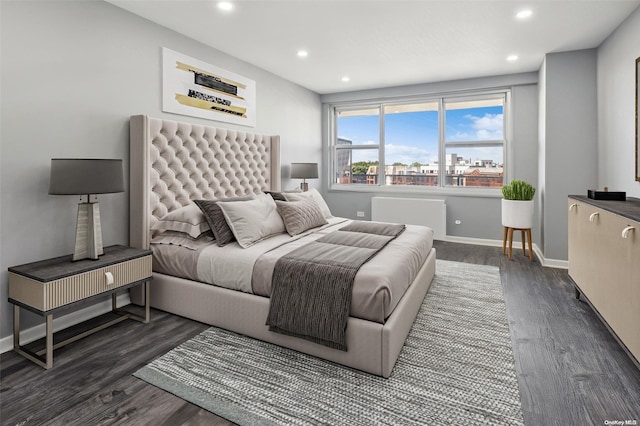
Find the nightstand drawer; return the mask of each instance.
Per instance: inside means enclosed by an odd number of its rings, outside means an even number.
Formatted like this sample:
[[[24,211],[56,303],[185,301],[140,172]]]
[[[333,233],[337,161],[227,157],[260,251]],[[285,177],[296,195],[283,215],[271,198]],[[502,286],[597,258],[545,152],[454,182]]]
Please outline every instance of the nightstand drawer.
[[[9,298],[45,312],[116,288],[149,278],[151,274],[152,264],[152,256],[151,255],[111,265],[101,268],[47,282],[39,281],[13,272],[9,272]]]

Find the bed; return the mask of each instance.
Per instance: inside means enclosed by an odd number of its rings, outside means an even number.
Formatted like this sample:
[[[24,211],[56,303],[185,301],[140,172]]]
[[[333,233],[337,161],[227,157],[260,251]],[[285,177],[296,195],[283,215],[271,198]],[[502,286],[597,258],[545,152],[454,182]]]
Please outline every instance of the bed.
[[[237,197],[280,190],[279,137],[153,118],[141,114],[130,118],[130,246],[154,249],[155,263],[150,304],[155,308],[229,330],[384,377],[389,377],[435,273],[435,250],[432,246],[432,232],[426,227],[409,227],[361,268],[354,281],[354,300],[346,331],[346,351],[332,348],[299,338],[270,331],[265,322],[270,309],[269,287],[254,291],[222,287],[192,274],[179,274],[167,266],[182,248],[172,244],[156,244],[158,223],[170,213],[191,204],[195,200]],[[412,252],[414,242],[425,251],[401,292],[378,291],[370,295],[367,303],[355,296],[357,289],[366,287],[371,278],[390,265],[396,265],[396,274],[401,275],[411,268],[386,260],[392,253]],[[329,218],[328,223],[318,229],[325,232],[352,222],[342,218]],[[314,239],[311,230],[293,239],[300,245],[308,238]],[[143,303],[143,294],[133,291],[131,297],[134,302]],[[279,243],[263,251],[269,253],[284,249]],[[374,306],[370,310],[354,308],[354,304]]]

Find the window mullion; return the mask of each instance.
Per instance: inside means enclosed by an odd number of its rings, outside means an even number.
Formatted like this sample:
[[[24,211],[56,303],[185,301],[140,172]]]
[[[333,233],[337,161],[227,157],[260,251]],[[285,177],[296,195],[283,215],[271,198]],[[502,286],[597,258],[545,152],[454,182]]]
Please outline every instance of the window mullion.
[[[385,180],[386,176],[385,163],[385,140],[384,111],[384,107],[381,103],[379,106],[379,152],[378,183],[381,187],[386,184]]]
[[[331,136],[332,140],[331,138],[329,153],[329,173],[325,179],[328,178],[327,187],[330,188],[336,183],[337,171],[338,173],[337,162],[338,155],[337,148],[338,139],[337,132],[337,122],[339,114],[338,110],[336,108],[332,108],[333,115],[333,119],[328,123],[329,127],[328,132]]]
[[[511,119],[512,120],[510,102],[511,104],[511,91],[504,93],[503,124],[504,145],[503,152],[503,184],[507,183],[510,176],[513,176],[513,163],[514,165],[513,152],[511,149],[513,137],[512,131],[513,131]]]
[[[379,149],[381,145],[372,144],[370,145],[337,145],[335,146],[336,150],[364,150]]]
[[[504,146],[505,142],[503,139],[499,141],[483,141],[477,142],[465,141],[445,142],[445,148],[457,147],[461,148],[478,147],[499,147]]]
[[[445,178],[446,174],[445,170],[446,164],[445,156],[446,150],[445,142],[446,128],[446,120],[444,106],[444,99],[440,97],[438,108],[438,136],[439,134],[438,142],[438,160],[439,164],[438,171],[438,187],[445,187]]]

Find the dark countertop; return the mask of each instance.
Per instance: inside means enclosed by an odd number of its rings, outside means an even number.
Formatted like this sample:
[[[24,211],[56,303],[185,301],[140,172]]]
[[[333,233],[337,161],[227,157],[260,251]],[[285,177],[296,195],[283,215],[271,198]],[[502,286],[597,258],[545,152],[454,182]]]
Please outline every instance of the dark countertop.
[[[640,222],[640,199],[632,197],[627,197],[626,201],[620,201],[598,200],[591,199],[586,196],[574,195],[569,195],[569,198],[575,199],[580,201],[597,207],[635,221]]]

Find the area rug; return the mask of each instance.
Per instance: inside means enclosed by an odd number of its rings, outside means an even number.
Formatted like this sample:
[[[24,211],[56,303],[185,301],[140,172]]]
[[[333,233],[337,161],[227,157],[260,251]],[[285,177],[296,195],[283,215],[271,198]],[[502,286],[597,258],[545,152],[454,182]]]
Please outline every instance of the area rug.
[[[523,425],[523,418],[499,270],[495,267],[438,260],[434,279],[389,380],[217,328],[209,329],[137,371],[135,376],[240,425],[463,425]]]

